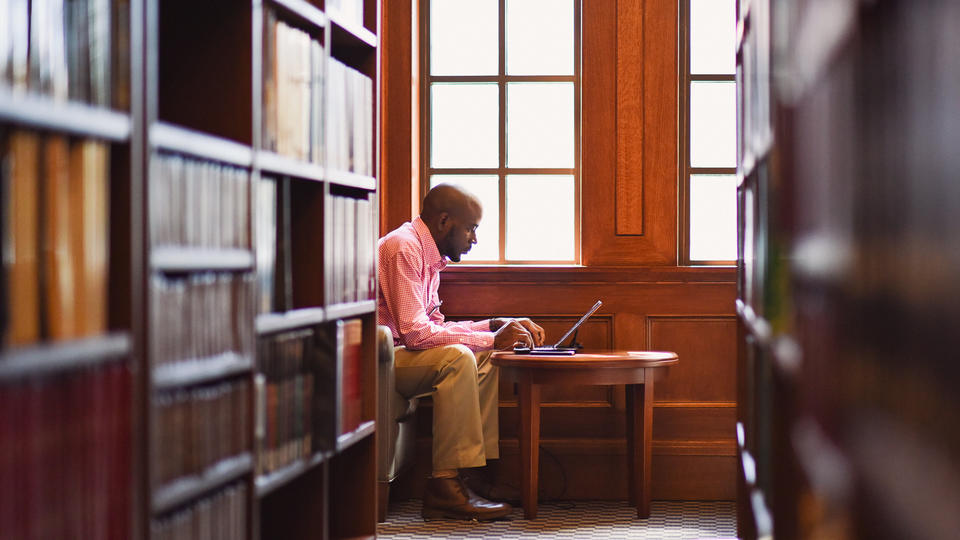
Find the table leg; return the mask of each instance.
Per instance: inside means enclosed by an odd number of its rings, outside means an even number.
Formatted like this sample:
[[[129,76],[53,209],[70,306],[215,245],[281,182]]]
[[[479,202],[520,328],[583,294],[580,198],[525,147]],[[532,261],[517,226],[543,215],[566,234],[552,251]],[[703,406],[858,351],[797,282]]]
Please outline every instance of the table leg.
[[[626,450],[628,474],[627,477],[628,499],[630,506],[637,506],[637,489],[639,485],[637,478],[638,470],[637,465],[641,460],[637,453],[637,446],[633,442],[638,431],[643,426],[636,423],[640,421],[635,410],[635,394],[637,385],[625,385],[625,395],[626,401],[625,405],[626,421]]]
[[[519,383],[520,431],[521,487],[521,497],[525,518],[532,519],[536,517],[537,511],[539,448],[540,406],[540,386],[532,383],[528,377],[523,377]]]
[[[651,486],[651,464],[653,405],[653,376],[652,369],[647,369],[644,379],[646,383],[627,386],[629,412],[628,417],[628,454],[631,491],[630,503],[636,505],[638,517],[647,518],[650,514]]]

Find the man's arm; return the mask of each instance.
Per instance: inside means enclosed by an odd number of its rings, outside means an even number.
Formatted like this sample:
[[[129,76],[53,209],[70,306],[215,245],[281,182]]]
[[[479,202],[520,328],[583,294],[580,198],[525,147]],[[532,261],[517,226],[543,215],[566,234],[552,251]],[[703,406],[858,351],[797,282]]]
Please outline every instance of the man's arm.
[[[423,279],[418,273],[423,264],[410,252],[399,251],[389,261],[381,260],[381,268],[390,270],[380,272],[381,291],[388,309],[397,323],[401,343],[411,349],[420,350],[454,344],[463,344],[476,351],[491,349],[494,345],[494,333],[490,331],[476,331],[467,324],[444,323],[433,320],[427,314],[428,307],[422,303],[427,296]],[[441,322],[442,318],[435,312],[433,316]]]

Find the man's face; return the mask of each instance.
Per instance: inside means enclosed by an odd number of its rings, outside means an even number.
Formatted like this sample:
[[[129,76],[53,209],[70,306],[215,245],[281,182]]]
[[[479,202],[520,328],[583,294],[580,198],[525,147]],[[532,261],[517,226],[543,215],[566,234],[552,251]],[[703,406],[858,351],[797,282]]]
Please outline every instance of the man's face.
[[[460,216],[448,215],[448,229],[438,246],[441,255],[446,255],[452,262],[460,262],[462,255],[468,252],[477,241],[476,230],[482,217],[482,210],[478,207],[471,205],[464,210]]]

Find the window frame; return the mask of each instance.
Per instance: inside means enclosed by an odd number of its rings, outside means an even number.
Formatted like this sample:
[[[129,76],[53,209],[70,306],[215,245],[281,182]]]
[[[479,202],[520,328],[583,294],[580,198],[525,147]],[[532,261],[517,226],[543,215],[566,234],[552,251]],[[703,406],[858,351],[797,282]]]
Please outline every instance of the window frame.
[[[681,137],[679,213],[680,217],[681,231],[678,249],[678,259],[681,265],[692,266],[736,266],[736,252],[731,260],[709,260],[693,259],[690,254],[691,214],[690,205],[691,175],[736,175],[738,170],[736,164],[732,167],[692,167],[690,161],[690,102],[691,86],[693,82],[732,82],[736,85],[736,70],[730,74],[692,74],[690,65],[691,41],[691,0],[679,0],[679,8],[681,31],[679,47],[680,57],[679,81]],[[739,17],[739,1],[733,0],[735,14],[734,25]],[[740,126],[737,124],[735,137],[739,137]],[[736,51],[732,50],[730,55],[735,55]]]
[[[430,61],[430,24],[431,0],[423,0],[420,5],[419,21],[420,109],[420,144],[419,183],[421,201],[430,189],[430,177],[437,174],[498,176],[499,216],[498,260],[465,261],[459,265],[493,265],[548,266],[579,265],[581,261],[581,153],[582,69],[581,62],[582,50],[582,0],[571,0],[574,5],[573,75],[506,75],[506,0],[498,0],[498,73],[494,75],[432,75]],[[506,176],[525,174],[572,175],[574,180],[574,258],[569,260],[506,260]],[[568,82],[573,84],[574,98],[574,166],[570,168],[527,168],[507,167],[507,136],[506,132],[507,112],[507,85],[513,82]],[[498,166],[494,168],[432,168],[431,163],[431,87],[432,83],[455,83],[476,82],[497,83],[499,114],[498,122],[499,148]],[[491,219],[488,214],[483,219]]]

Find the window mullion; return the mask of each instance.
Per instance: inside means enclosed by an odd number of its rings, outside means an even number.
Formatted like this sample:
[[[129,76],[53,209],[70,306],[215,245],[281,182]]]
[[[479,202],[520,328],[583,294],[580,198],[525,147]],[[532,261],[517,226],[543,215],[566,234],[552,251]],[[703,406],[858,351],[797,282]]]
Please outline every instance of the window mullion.
[[[505,0],[499,0],[498,5],[499,24],[498,31],[498,79],[499,101],[499,168],[498,173],[499,205],[499,262],[505,262],[506,226],[506,191],[505,180],[506,158],[506,71],[505,66],[506,60],[505,43],[506,39],[505,18]]]

